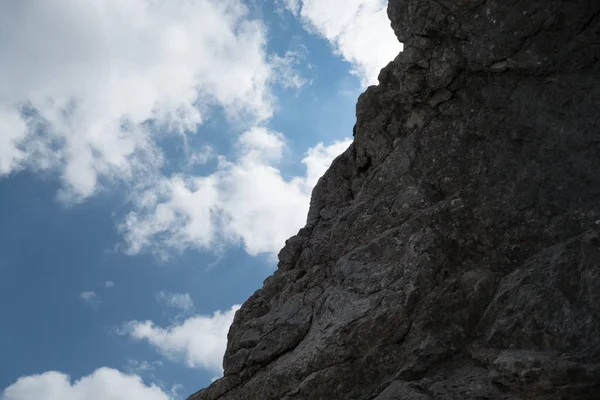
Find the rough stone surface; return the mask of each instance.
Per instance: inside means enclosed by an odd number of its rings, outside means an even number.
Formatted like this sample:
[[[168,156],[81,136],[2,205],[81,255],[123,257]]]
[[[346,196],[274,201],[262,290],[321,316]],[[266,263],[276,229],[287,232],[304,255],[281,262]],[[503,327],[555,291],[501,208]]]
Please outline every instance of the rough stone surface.
[[[390,0],[388,11],[394,31],[406,48],[379,74],[380,85],[370,87],[358,98],[355,142],[336,160],[314,190],[306,227],[285,243],[278,269],[235,315],[224,360],[224,377],[193,396],[189,400],[347,399],[404,400],[461,399],[600,399],[600,0]]]

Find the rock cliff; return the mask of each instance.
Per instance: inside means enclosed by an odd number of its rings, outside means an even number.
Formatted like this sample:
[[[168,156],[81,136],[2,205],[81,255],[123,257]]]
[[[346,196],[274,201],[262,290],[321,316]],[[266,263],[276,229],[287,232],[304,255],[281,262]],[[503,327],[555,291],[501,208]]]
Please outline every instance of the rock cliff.
[[[285,243],[278,269],[237,313],[228,337],[223,378],[188,399],[193,400],[341,399],[410,400],[457,399],[600,399],[600,0],[390,0],[388,10],[393,30],[406,48],[379,74],[379,85],[370,87],[358,98],[355,142],[334,163],[315,188],[306,227]]]

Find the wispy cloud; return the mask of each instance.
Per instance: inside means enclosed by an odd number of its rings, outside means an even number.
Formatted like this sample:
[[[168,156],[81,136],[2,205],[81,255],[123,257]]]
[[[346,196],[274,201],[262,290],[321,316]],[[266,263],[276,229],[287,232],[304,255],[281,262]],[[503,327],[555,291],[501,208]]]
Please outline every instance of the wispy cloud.
[[[156,361],[140,361],[133,359],[128,359],[124,369],[128,374],[133,375],[140,376],[142,379],[151,381],[156,383],[159,387],[164,387],[164,383],[159,380],[156,376],[156,372],[163,367],[163,362],[158,360]]]
[[[160,291],[157,295],[156,298],[158,302],[183,311],[188,311],[193,309],[194,305],[193,301],[188,293],[172,293],[164,291]]]
[[[101,300],[99,296],[93,291],[85,291],[81,293],[79,297],[90,305],[91,307],[95,309],[99,307]]]
[[[274,55],[271,59],[272,64],[279,73],[281,85],[286,88],[300,89],[308,82],[306,78],[299,74],[297,69],[301,62],[303,55],[298,52],[292,51],[288,51],[282,56]]]

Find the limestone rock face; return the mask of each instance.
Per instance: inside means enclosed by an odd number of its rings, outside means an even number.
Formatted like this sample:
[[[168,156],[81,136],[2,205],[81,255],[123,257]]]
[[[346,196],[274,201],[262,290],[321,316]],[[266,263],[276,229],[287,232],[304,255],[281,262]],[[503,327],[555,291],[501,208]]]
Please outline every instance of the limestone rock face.
[[[279,268],[238,311],[228,337],[223,378],[192,396],[190,400],[346,399],[401,400],[470,399],[600,399],[600,0],[390,0],[388,10],[393,30],[406,47],[380,74],[379,85],[370,87],[358,98],[355,142],[334,163],[315,188],[306,226],[281,250]]]

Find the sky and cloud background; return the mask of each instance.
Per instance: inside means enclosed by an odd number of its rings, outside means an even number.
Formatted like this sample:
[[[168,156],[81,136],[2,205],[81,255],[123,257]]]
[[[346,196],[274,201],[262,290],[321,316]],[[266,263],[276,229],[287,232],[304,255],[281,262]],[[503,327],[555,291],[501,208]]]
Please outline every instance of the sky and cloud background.
[[[24,0],[0,2],[0,279],[0,400],[180,400],[220,377],[227,332],[236,310],[276,268],[276,255],[286,239],[305,224],[311,190],[334,158],[350,145],[357,96],[370,84],[376,84],[378,72],[402,50],[386,19],[386,0]]]

